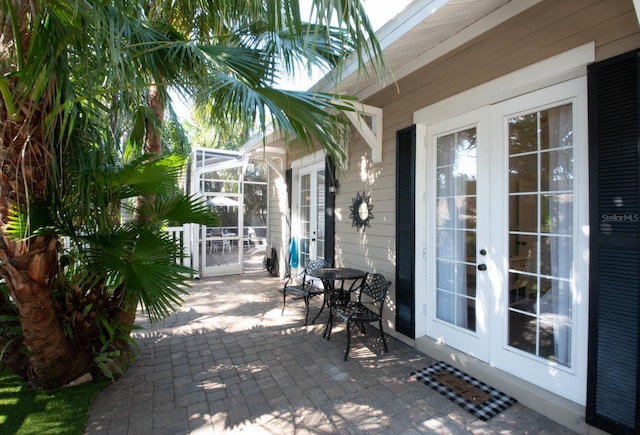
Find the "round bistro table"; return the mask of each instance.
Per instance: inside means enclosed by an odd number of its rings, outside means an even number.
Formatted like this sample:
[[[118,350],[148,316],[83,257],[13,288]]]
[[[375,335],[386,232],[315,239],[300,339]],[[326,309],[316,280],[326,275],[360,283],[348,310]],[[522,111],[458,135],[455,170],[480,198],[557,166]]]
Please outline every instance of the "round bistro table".
[[[337,268],[322,268],[316,269],[312,272],[311,276],[318,278],[322,281],[325,290],[323,303],[321,309],[311,322],[313,323],[322,312],[325,306],[330,307],[334,301],[349,301],[351,292],[360,288],[368,272],[352,268],[345,268],[339,267]],[[347,288],[345,282],[350,282]],[[335,283],[340,282],[339,288]]]

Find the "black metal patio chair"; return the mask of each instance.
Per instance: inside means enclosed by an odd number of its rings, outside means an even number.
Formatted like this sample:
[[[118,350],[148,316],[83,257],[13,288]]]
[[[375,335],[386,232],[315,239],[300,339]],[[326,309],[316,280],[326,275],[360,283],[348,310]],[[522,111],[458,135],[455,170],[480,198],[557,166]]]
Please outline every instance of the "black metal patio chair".
[[[357,325],[363,334],[366,334],[364,323],[370,323],[377,322],[385,352],[388,352],[383,329],[382,320],[382,314],[384,307],[387,292],[391,284],[382,274],[378,273],[368,274],[358,293],[357,301],[340,302],[332,304],[330,311],[330,316],[327,325],[327,339],[330,339],[333,322],[334,317],[346,324],[347,342],[344,358],[345,362],[348,358],[351,339],[351,328],[353,324]]]
[[[320,295],[324,297],[325,289],[315,283],[313,277],[313,270],[330,267],[330,263],[322,259],[315,259],[310,261],[301,273],[297,275],[289,275],[283,287],[283,304],[281,316],[283,315],[286,303],[287,294],[303,299],[305,304],[305,326],[308,324],[309,302],[312,297]]]

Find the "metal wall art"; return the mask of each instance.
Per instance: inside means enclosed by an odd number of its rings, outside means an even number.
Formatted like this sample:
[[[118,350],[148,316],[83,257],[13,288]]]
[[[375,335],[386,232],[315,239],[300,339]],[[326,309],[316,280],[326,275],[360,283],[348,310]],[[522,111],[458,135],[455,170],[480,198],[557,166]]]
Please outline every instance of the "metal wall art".
[[[372,212],[373,206],[371,203],[371,197],[366,195],[364,190],[361,195],[359,191],[352,200],[352,204],[349,208],[351,212],[349,217],[352,219],[352,226],[356,227],[358,231],[361,229],[365,231],[366,227],[370,227],[370,220],[374,218]]]

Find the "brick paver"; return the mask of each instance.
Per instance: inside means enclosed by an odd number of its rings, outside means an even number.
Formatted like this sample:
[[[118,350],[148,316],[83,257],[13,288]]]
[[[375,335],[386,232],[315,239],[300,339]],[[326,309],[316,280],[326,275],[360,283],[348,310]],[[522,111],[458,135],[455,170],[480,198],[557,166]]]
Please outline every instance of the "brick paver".
[[[345,434],[379,433],[412,434],[426,433],[443,434],[570,434],[574,433],[519,404],[513,406],[487,422],[482,422],[412,378],[410,372],[433,364],[431,358],[396,340],[388,337],[389,353],[383,354],[378,334],[354,337],[348,362],[342,360],[346,342],[342,327],[336,324],[330,341],[322,339],[324,312],[315,325],[303,326],[304,312],[302,301],[290,302],[281,316],[281,280],[261,273],[205,279],[195,282],[179,311],[159,324],[150,325],[140,313],[138,324],[144,328],[134,333],[140,351],[133,364],[121,378],[98,395],[88,421],[86,434],[182,434],[243,433],[294,434],[340,433]],[[311,318],[317,311],[319,300],[313,300]]]

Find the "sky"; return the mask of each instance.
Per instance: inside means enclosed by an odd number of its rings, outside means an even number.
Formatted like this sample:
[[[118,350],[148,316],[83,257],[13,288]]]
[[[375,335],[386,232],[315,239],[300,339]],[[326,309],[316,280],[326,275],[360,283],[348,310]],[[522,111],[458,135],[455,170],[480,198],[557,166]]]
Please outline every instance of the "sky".
[[[413,0],[363,0],[368,15],[375,30],[377,30],[388,21],[393,18],[407,6]]]

